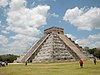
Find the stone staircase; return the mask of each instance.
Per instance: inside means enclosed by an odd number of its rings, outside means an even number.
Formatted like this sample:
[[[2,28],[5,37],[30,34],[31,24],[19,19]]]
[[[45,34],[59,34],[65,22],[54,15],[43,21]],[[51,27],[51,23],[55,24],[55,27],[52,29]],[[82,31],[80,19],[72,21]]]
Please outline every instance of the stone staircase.
[[[42,36],[40,40],[35,43],[28,51],[17,59],[17,62],[27,62],[30,57],[35,53],[33,52],[37,52],[36,51],[41,44],[48,38],[49,34],[47,35]]]
[[[72,52],[75,52],[80,59],[87,60],[88,59],[87,55],[86,57],[78,47],[77,49],[77,46],[72,42],[71,41],[67,36],[60,34],[57,35],[59,36],[61,40],[63,40],[66,45],[72,50],[74,51]]]

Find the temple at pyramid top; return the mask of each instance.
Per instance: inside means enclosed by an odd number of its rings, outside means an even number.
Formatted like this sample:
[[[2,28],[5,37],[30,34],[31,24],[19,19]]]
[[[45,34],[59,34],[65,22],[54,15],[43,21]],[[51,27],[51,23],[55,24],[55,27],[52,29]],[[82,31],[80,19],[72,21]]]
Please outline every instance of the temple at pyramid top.
[[[64,29],[62,28],[56,27],[52,27],[44,30],[44,34],[56,33],[59,34],[64,34]]]
[[[29,50],[28,50],[15,61],[23,63],[21,62],[56,62],[68,60],[77,60],[81,59],[86,60],[89,58],[82,52],[82,47],[81,47],[73,41],[70,39],[65,35],[64,34],[64,30],[63,28],[55,27],[50,27],[52,28],[45,29],[44,32],[43,36],[35,43],[33,44]]]

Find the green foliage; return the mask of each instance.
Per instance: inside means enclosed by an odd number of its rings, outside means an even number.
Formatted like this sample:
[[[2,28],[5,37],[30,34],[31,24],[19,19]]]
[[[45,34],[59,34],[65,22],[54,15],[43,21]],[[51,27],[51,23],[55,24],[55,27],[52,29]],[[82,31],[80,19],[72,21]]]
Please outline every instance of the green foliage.
[[[96,50],[94,53],[94,57],[95,56],[100,59],[100,50]]]
[[[92,48],[94,49],[87,49],[86,51],[90,53],[91,54],[92,54],[96,57],[100,59],[100,49],[96,48]]]
[[[18,56],[16,55],[10,54],[6,54],[8,55],[0,55],[0,61],[7,61],[8,63],[12,63],[13,61],[17,59]]]
[[[87,50],[90,54],[94,54],[94,52],[98,49],[94,48],[93,49],[89,49]]]
[[[2,57],[0,55],[0,61],[2,61]]]

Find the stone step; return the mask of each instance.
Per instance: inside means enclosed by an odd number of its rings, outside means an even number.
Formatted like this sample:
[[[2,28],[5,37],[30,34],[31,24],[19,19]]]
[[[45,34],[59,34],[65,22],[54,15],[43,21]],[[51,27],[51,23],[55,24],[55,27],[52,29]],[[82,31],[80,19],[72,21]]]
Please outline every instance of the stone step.
[[[58,34],[58,35],[61,39],[62,40],[63,40],[66,45],[72,49],[70,50],[73,50],[81,59],[85,60],[89,59],[80,51],[80,49],[76,47],[76,45],[69,40],[65,35]]]
[[[39,45],[43,44],[41,43],[45,41],[44,40],[49,36],[49,34],[47,35],[43,35],[45,36],[41,37],[41,39],[34,44],[26,53],[26,54],[21,56],[18,60],[20,60],[20,62],[26,62],[31,56],[39,46]]]

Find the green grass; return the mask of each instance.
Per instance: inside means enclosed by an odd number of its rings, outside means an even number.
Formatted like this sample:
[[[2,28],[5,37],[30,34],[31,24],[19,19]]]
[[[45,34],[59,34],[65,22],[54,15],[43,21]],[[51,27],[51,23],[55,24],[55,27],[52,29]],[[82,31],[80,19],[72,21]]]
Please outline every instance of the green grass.
[[[67,62],[53,63],[28,63],[28,65],[26,66],[23,64],[9,64],[9,66],[7,67],[0,67],[0,75],[100,75],[100,61],[97,61],[97,65],[95,65],[94,66],[93,61],[84,61],[84,67],[82,68],[80,68],[78,61],[74,62]]]

